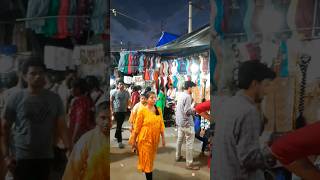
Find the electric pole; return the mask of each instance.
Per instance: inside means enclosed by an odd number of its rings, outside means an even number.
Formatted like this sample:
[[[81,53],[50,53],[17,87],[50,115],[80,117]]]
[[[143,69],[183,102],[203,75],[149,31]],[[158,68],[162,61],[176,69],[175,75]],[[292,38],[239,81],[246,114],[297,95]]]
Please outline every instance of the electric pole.
[[[189,10],[188,25],[188,33],[191,33],[192,31],[192,0],[189,0]]]

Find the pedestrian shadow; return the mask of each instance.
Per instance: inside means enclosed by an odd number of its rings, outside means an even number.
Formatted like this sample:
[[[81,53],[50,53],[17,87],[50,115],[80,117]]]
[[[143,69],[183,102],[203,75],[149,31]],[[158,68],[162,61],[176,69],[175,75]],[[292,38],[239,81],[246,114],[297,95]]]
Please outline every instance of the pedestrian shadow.
[[[171,147],[159,147],[158,152],[158,154],[165,153],[171,153],[176,150],[174,149],[176,148]]]
[[[201,163],[199,165],[202,167],[207,167],[208,163],[208,159],[211,157],[206,155],[205,156],[201,156],[197,155],[199,156],[194,156],[194,161]]]
[[[190,177],[184,177],[187,175],[181,175],[171,172],[161,170],[157,169],[156,168],[153,172],[153,179],[156,180],[177,180],[181,179],[186,180],[202,180],[206,178],[202,176],[199,176],[199,174],[195,173],[195,176],[192,176],[190,171]],[[198,174],[198,178],[197,176]]]
[[[111,163],[123,160],[124,159],[130,158],[134,156],[135,156],[135,154],[127,150],[123,151],[122,153],[118,153],[110,152],[110,163]]]

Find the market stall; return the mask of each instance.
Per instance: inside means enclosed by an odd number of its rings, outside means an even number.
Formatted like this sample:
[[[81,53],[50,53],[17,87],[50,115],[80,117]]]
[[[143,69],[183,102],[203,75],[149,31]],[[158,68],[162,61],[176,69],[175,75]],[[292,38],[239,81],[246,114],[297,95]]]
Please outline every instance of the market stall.
[[[149,49],[134,51],[124,51],[120,52],[117,69],[124,77],[125,83],[130,84],[134,82],[143,87],[151,86],[158,91],[162,88],[167,89],[169,84],[172,84],[177,91],[182,91],[182,85],[184,81],[191,80],[198,85],[194,90],[193,97],[196,103],[200,103],[204,98],[209,100],[210,94],[210,86],[209,55],[208,51],[209,47],[209,26],[207,25],[200,29],[191,33],[178,38],[161,46]],[[119,77],[117,74],[115,77]]]

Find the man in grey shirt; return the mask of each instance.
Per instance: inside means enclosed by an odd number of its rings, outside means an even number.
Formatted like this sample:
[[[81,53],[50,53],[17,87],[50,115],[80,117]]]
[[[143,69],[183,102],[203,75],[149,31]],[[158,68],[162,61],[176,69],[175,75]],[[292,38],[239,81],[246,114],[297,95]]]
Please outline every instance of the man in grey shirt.
[[[53,146],[54,148],[55,138],[61,137],[65,145],[69,148],[71,147],[71,143],[64,118],[63,103],[58,95],[44,89],[45,81],[44,77],[45,71],[45,65],[41,63],[40,59],[27,60],[23,67],[23,75],[28,85],[28,88],[16,92],[8,98],[5,107],[1,124],[3,134],[1,143],[4,151],[5,157],[4,159],[8,169],[13,173],[14,177],[18,180],[22,179],[29,180],[39,180],[48,179],[50,171],[51,162],[54,157]],[[9,150],[11,129],[10,128],[13,123],[15,124],[14,133],[14,139],[15,153],[11,154]]]
[[[178,135],[176,149],[176,161],[180,161],[182,159],[181,154],[181,147],[183,142],[183,138],[186,138],[186,168],[188,169],[195,170],[199,170],[199,167],[194,166],[193,161],[193,147],[195,135],[194,126],[193,116],[195,112],[194,108],[191,106],[192,102],[192,96],[191,98],[192,91],[192,87],[196,86],[196,84],[191,81],[185,81],[184,88],[184,92],[180,94],[177,100],[176,114],[176,123],[178,127]]]
[[[114,115],[115,120],[117,123],[116,131],[115,136],[118,142],[119,148],[124,148],[124,146],[122,143],[122,126],[124,122],[126,115],[127,110],[129,105],[130,105],[130,96],[129,92],[125,90],[123,81],[120,81],[116,84],[118,85],[118,89],[112,94],[111,95],[111,106],[110,104],[112,114]]]
[[[213,114],[216,121],[215,132],[212,150],[211,173],[211,180],[264,180],[264,175],[262,170],[273,165],[274,161],[269,151],[268,147],[261,148],[259,140],[263,126],[263,121],[262,116],[257,108],[257,104],[261,103],[271,80],[275,78],[275,73],[265,65],[257,61],[247,61],[240,66],[238,74],[239,85],[240,91],[234,96],[229,98],[214,108]],[[216,103],[215,98],[213,101]]]

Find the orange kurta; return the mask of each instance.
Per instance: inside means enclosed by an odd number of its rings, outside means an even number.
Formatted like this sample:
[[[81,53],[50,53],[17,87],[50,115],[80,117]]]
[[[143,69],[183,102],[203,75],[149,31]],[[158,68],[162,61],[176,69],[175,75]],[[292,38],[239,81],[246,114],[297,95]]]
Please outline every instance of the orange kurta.
[[[133,138],[132,134],[134,126],[137,116],[138,110],[141,108],[139,107],[145,106],[140,102],[136,104],[131,111],[131,113],[129,118],[129,122],[132,126],[131,133],[129,140],[129,143],[133,141],[132,138]]]
[[[137,135],[137,139],[138,159],[139,157],[138,166],[138,170],[142,170],[140,171],[147,173],[152,172],[153,168],[153,163],[157,152],[158,146],[160,140],[160,136],[161,132],[164,132],[164,123],[162,113],[160,109],[158,108],[160,115],[157,115],[146,107],[142,106],[144,107],[139,108],[134,126],[134,131]]]

